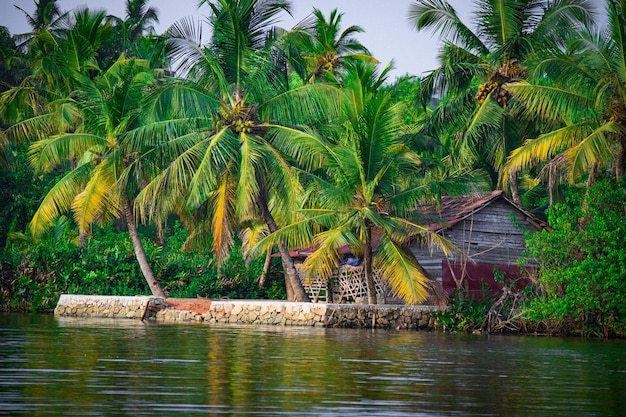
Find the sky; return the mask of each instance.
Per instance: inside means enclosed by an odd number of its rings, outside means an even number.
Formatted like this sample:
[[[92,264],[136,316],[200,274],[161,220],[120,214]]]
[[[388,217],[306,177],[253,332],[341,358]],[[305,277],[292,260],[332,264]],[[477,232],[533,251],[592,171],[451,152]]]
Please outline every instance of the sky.
[[[357,35],[357,39],[385,66],[393,60],[395,69],[391,73],[391,79],[406,74],[422,76],[438,67],[437,54],[441,40],[427,32],[418,32],[410,27],[408,20],[408,10],[413,0],[292,0],[293,19],[287,15],[279,25],[288,30],[311,13],[314,7],[321,10],[327,18],[331,10],[337,8],[342,15],[341,31],[354,24],[363,28],[365,32]],[[202,18],[210,11],[207,5],[197,8],[198,0],[152,0],[147,4],[157,8],[160,21],[156,28],[157,33],[162,33],[173,23],[181,18],[192,16]],[[0,26],[7,26],[11,34],[25,33],[30,29],[23,13],[13,6],[17,5],[30,14],[34,12],[34,0],[0,0]],[[108,13],[123,18],[125,14],[125,0],[60,0],[58,4],[63,11],[73,10],[77,7],[86,6],[92,9],[106,9]],[[449,0],[463,21],[471,27],[471,19],[474,2],[469,0]]]

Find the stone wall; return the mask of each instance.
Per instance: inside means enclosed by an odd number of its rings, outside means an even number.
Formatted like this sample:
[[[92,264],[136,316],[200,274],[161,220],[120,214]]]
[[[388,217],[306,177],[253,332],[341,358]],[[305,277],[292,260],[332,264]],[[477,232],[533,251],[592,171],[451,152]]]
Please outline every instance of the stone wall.
[[[223,323],[294,326],[313,326],[355,328],[373,328],[427,330],[434,329],[434,320],[431,313],[435,308],[430,306],[374,305],[303,303],[262,300],[212,300],[207,311],[203,313],[168,308],[163,299],[151,297],[123,297],[63,295],[55,311],[55,315],[85,317],[103,317],[145,319],[166,322],[201,322],[210,324]]]
[[[160,298],[145,296],[98,296],[84,295],[62,294],[53,313],[58,316],[85,317],[119,318],[142,319],[152,317],[160,310],[167,308],[167,304]]]

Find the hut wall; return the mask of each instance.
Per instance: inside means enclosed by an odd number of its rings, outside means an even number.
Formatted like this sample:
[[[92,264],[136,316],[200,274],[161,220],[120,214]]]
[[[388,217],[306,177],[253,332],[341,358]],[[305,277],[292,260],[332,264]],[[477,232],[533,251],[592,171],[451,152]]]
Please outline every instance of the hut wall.
[[[500,199],[495,201],[462,221],[455,224],[444,232],[444,236],[457,245],[465,254],[469,254],[472,260],[476,262],[500,265],[516,265],[526,246],[524,233],[531,230],[536,231],[535,227],[528,223],[524,215],[510,206],[505,200]],[[457,254],[454,259],[459,259]]]
[[[480,263],[498,265],[516,265],[526,246],[524,234],[527,231],[536,231],[536,227],[529,223],[524,215],[503,199],[497,199],[463,220],[444,230],[443,235],[469,256],[472,261]],[[427,272],[438,282],[442,282],[442,264],[447,262],[446,258],[440,250],[432,250],[414,245],[410,248],[414,255]],[[454,262],[459,262],[459,255],[455,254],[449,261]],[[531,262],[528,266],[534,266]]]

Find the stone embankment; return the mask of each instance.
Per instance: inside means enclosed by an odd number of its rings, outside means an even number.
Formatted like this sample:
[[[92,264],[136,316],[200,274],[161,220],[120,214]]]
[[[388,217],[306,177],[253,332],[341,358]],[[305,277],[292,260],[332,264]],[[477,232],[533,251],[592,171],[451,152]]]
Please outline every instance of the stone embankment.
[[[168,322],[199,322],[211,324],[226,323],[295,326],[314,326],[356,328],[375,328],[425,330],[433,329],[434,323],[431,313],[435,308],[430,306],[334,304],[290,302],[265,300],[212,300],[204,312],[175,309],[169,307],[164,299],[152,297],[133,297],[62,295],[55,310],[55,315],[63,316],[90,317],[127,318]]]

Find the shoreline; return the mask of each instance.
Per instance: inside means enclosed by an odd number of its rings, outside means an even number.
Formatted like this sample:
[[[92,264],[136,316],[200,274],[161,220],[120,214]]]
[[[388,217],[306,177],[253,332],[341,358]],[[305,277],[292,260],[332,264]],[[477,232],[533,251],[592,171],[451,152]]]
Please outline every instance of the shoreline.
[[[62,294],[54,311],[54,316],[75,317],[106,318],[143,320],[162,322],[196,322],[210,324],[224,323],[273,325],[282,326],[300,326],[358,328],[373,328],[419,330],[434,330],[435,324],[431,312],[437,311],[437,307],[420,305],[383,305],[306,303],[275,300],[187,299],[166,299],[148,296],[103,296],[72,294]]]

